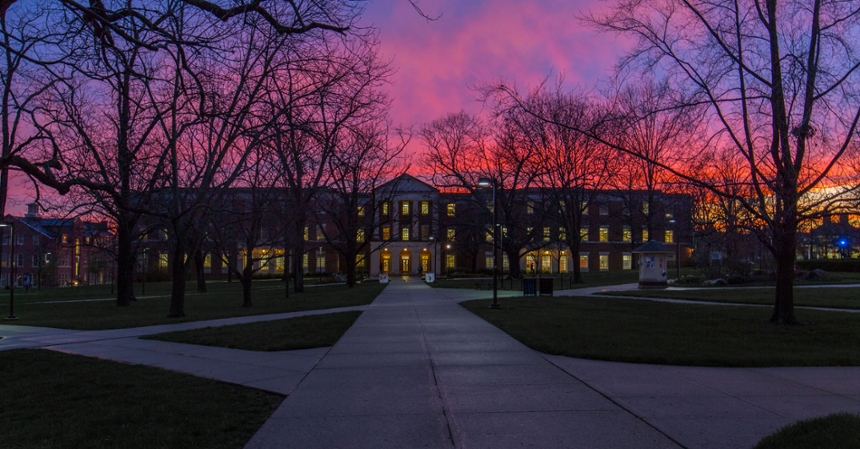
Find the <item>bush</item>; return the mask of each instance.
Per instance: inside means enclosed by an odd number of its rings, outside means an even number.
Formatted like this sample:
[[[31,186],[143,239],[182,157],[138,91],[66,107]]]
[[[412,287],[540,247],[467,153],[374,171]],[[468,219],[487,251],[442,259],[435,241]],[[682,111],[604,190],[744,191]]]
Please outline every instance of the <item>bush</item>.
[[[821,269],[830,272],[860,272],[860,259],[818,259],[816,260],[801,260],[796,262],[797,268],[801,270],[810,271],[817,269]]]

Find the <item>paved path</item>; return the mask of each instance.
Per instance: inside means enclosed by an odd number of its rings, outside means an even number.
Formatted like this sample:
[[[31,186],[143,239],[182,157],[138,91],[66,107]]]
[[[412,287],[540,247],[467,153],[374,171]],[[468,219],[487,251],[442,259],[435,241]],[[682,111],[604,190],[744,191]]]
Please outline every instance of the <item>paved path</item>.
[[[307,312],[108,331],[70,331],[0,325],[0,348],[38,347],[134,363],[153,365],[289,395],[246,447],[357,448],[521,448],[749,448],[764,435],[798,420],[844,410],[860,414],[860,368],[698,368],[617,363],[547,356],[531,350],[456,304],[463,300],[489,296],[487,292],[458,289],[432,289],[420,282],[395,280],[333,348],[275,353],[263,353],[143,340],[136,336],[176,330],[298,316]],[[516,292],[499,292],[503,300]]]

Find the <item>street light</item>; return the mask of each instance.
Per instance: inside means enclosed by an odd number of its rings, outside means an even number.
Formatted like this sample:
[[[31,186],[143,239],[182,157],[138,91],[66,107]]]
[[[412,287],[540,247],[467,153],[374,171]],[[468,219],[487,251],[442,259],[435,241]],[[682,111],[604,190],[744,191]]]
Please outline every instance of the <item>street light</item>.
[[[438,261],[436,260],[437,256],[436,247],[436,241],[435,236],[430,236],[429,239],[431,242],[433,246],[433,254],[432,263],[430,267],[432,270],[434,274],[434,283],[435,281],[435,273],[436,275],[435,267]]]
[[[449,273],[448,269],[447,256],[448,256],[450,252],[451,246],[450,244],[446,244],[446,250],[445,252],[446,260],[444,261],[445,265],[445,272],[446,278]]]
[[[2,228],[9,227],[10,231],[10,267],[10,309],[9,314],[4,320],[17,320],[18,318],[14,313],[14,299],[15,277],[14,231],[13,223],[9,222],[0,222],[0,243],[2,243]],[[0,259],[2,259],[2,254],[0,254]]]
[[[669,220],[669,224],[675,224],[675,233],[674,238],[676,242],[677,250],[677,257],[676,262],[677,276],[676,281],[680,280],[681,274],[681,263],[680,234],[679,229],[681,224],[673,218]]]
[[[486,188],[492,186],[493,216],[493,302],[490,307],[494,309],[500,308],[498,301],[498,284],[497,266],[498,254],[497,250],[498,246],[498,237],[497,202],[496,197],[497,183],[495,180],[488,178],[480,178],[478,181],[478,186]]]

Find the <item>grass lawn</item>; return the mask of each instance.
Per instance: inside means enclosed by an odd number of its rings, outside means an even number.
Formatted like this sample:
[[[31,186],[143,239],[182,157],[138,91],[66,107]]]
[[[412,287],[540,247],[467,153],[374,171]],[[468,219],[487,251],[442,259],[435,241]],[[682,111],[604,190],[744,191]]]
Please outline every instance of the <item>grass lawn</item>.
[[[641,363],[702,366],[807,366],[860,365],[860,315],[849,313],[802,310],[796,314],[809,325],[783,327],[764,324],[770,313],[770,308],[752,307],[728,307],[662,303],[619,298],[557,297],[553,298],[505,298],[501,310],[489,309],[490,299],[462,303],[467,308],[533,349],[549,354],[594,359]]]
[[[700,301],[769,305],[774,304],[774,289],[770,288],[707,288],[709,289],[673,290],[637,290],[600,293],[610,295],[680,299]],[[860,309],[860,288],[845,287],[839,288],[819,287],[815,288],[794,288],[794,294],[795,306],[805,306],[852,309]]]
[[[284,284],[279,281],[257,281],[253,293],[253,308],[242,308],[241,288],[239,282],[210,284],[210,292],[205,294],[188,293],[185,300],[185,318],[166,318],[169,308],[170,296],[142,297],[127,307],[117,307],[114,301],[91,301],[71,300],[59,294],[69,290],[97,289],[102,287],[60,288],[57,296],[62,300],[46,302],[43,298],[15,294],[15,313],[20,319],[13,324],[73,329],[112,329],[240,316],[255,315],[331,308],[370,304],[386,286],[373,282],[358,284],[355,288],[349,289],[343,285],[308,287],[303,294],[291,293],[289,298],[284,298]],[[8,308],[8,300],[0,304],[0,310],[5,315]],[[97,297],[98,290],[94,290],[90,296]]]
[[[583,283],[579,284],[571,284],[573,273],[568,273],[548,275],[541,275],[542,278],[554,278],[554,290],[572,289],[638,282],[638,271],[630,270],[619,270],[615,271],[582,272]],[[429,285],[438,288],[454,288],[475,289],[477,280],[470,278],[453,279],[437,278],[437,282]],[[500,283],[499,288],[505,290],[509,290],[522,291],[522,280],[504,280]],[[492,279],[491,275],[485,277]]]
[[[300,317],[282,320],[235,325],[159,334],[142,338],[157,340],[257,351],[280,351],[333,346],[355,321],[362,312],[343,312],[339,313]]]
[[[0,445],[4,448],[65,448],[69,447],[102,448],[122,447],[126,449],[164,447],[201,448],[242,448],[283,400],[282,396],[156,368],[125,364],[44,350],[13,350],[0,353],[0,435]]]
[[[860,416],[847,413],[838,413],[823,417],[806,420],[790,425],[762,439],[753,449],[860,449]]]

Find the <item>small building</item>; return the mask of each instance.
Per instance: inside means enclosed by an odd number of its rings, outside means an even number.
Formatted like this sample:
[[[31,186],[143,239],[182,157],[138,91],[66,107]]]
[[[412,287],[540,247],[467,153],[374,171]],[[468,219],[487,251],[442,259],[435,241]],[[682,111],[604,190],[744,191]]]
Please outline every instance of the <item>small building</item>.
[[[633,254],[639,254],[639,289],[654,289],[665,288],[668,286],[667,277],[667,265],[673,250],[660,242],[650,240],[633,250]]]

